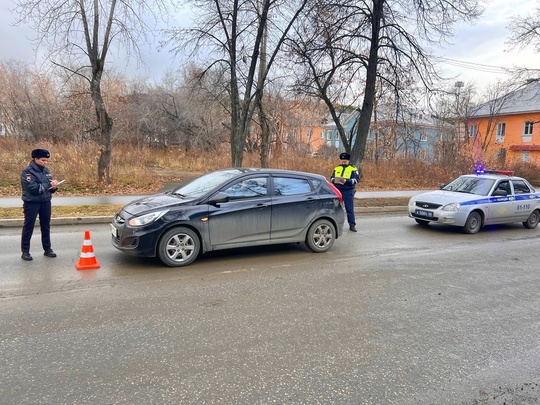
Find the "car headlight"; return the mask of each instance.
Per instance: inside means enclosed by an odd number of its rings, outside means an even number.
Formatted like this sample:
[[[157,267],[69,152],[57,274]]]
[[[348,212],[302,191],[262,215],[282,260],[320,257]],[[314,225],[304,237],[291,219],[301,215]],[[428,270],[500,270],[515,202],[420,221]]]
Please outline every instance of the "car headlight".
[[[458,211],[460,207],[460,204],[458,203],[451,203],[446,205],[441,209],[444,211]]]
[[[135,217],[129,220],[129,225],[134,227],[147,225],[159,219],[160,218],[170,210],[164,210],[162,211],[152,212],[152,213],[140,216],[141,217]]]
[[[410,199],[408,203],[409,207],[411,207],[415,206],[415,198],[413,197],[411,198]]]

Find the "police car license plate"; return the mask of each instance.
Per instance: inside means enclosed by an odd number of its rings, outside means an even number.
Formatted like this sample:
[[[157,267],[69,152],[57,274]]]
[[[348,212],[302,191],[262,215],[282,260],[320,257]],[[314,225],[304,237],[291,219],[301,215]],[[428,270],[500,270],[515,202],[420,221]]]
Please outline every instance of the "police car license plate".
[[[118,237],[118,232],[116,228],[111,224],[110,225],[111,233],[114,238]]]
[[[433,217],[433,213],[429,211],[422,210],[416,209],[415,212],[416,215],[426,217]]]

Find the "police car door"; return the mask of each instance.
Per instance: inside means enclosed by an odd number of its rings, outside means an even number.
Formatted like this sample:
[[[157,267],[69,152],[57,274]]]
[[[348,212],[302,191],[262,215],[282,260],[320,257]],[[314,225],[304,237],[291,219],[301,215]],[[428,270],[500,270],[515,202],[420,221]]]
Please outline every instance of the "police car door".
[[[526,221],[529,216],[534,209],[538,208],[538,200],[535,198],[533,190],[527,185],[525,181],[515,179],[517,180],[512,180],[512,184],[514,192],[515,202],[515,221],[521,222]]]
[[[515,214],[515,198],[513,194],[509,180],[500,180],[495,187],[490,197],[490,203],[489,218],[486,219],[486,224],[493,224],[511,222],[512,218]]]

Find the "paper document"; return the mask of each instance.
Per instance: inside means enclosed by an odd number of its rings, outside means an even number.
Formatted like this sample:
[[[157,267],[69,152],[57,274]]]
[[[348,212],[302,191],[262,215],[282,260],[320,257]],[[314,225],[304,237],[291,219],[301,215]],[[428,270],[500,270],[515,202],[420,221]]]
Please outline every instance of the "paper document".
[[[57,187],[66,180],[62,180],[57,182],[57,186],[56,187]],[[49,189],[47,191],[54,189],[55,187],[49,187]]]

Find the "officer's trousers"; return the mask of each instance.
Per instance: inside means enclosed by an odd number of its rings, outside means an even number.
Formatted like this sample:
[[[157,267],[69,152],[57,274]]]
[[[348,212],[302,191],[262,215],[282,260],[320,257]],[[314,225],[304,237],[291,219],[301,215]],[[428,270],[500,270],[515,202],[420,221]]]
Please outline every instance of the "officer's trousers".
[[[344,190],[340,190],[342,194],[343,199],[347,216],[347,219],[349,226],[354,227],[356,226],[354,210],[354,201],[355,189],[348,189]]]
[[[37,217],[39,214],[41,235],[41,240],[44,251],[47,251],[51,249],[50,231],[51,211],[51,201],[45,202],[24,202],[23,206],[24,218],[24,222],[21,240],[21,252],[30,252],[30,243]]]

